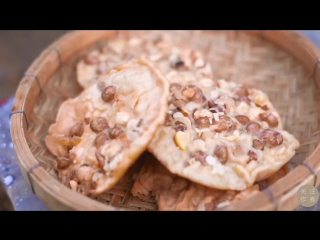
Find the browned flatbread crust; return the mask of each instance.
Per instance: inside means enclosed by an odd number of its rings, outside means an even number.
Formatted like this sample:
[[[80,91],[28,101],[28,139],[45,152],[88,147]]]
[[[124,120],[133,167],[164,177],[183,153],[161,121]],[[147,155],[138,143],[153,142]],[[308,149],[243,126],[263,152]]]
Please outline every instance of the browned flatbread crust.
[[[60,178],[65,184],[75,190],[84,194],[98,194],[109,189],[124,175],[126,171],[146,148],[160,124],[164,122],[167,108],[168,90],[168,82],[154,66],[143,57],[118,66],[112,69],[95,83],[83,91],[78,97],[65,101],[60,108],[55,123],[50,126],[48,135],[45,140],[48,148],[52,154],[58,157],[54,163]]]

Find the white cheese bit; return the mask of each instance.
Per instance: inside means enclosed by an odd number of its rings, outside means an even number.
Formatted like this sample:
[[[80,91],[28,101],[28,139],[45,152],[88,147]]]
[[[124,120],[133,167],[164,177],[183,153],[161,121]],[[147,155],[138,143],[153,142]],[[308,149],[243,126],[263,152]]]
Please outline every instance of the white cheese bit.
[[[203,67],[205,63],[203,59],[202,58],[198,58],[194,63],[194,66],[197,68]]]
[[[193,110],[198,108],[201,107],[201,104],[193,102],[188,102],[184,107],[184,109],[188,112],[192,112]]]
[[[83,166],[79,168],[77,172],[77,177],[78,175],[79,179],[84,180],[88,180],[86,179],[85,178],[88,172],[89,173],[91,169],[91,167],[87,166]]]
[[[79,148],[79,150],[78,148],[76,152],[75,152],[77,160],[78,159],[80,159],[82,154],[84,150],[83,148]]]
[[[222,112],[218,112],[220,113],[213,113],[213,116],[216,122],[217,121],[218,123],[219,119],[219,116],[221,116],[225,114]]]
[[[230,203],[229,201],[225,201],[227,202],[222,202],[217,205],[217,208],[222,208],[231,204]]]
[[[211,79],[207,78],[202,78],[204,79],[200,79],[199,82],[205,87],[212,87],[213,85],[213,81]]]
[[[95,182],[100,178],[103,176],[102,173],[97,172],[93,174],[92,181]]]
[[[221,175],[223,175],[225,171],[224,168],[224,166],[217,160],[218,159],[212,156],[207,156],[205,160],[209,165],[213,166],[213,169],[211,173]]]
[[[139,137],[140,131],[139,133],[140,129],[138,126],[137,126],[139,122],[140,121],[136,119],[132,119],[128,122],[127,127],[127,138],[129,141],[133,141],[135,139]]]
[[[72,190],[76,191],[78,186],[78,183],[73,180],[72,180],[69,182]]]
[[[238,136],[236,137],[240,136],[240,132],[237,130],[236,129],[233,133],[233,135]]]
[[[195,132],[197,133],[210,132],[210,129],[208,128],[203,128],[201,129],[195,128]]]
[[[124,154],[120,153],[116,155],[113,159],[110,164],[110,168],[113,169],[115,169],[119,163],[123,156],[123,155]]]
[[[235,141],[238,137],[234,135],[230,135],[232,136],[225,137],[223,138],[229,141]]]
[[[219,92],[216,90],[212,91],[210,93],[211,98],[214,99],[218,98],[219,96]]]
[[[198,119],[200,117],[205,117],[212,118],[213,114],[213,113],[208,110],[204,109],[200,110],[197,110],[194,114],[195,118]]]
[[[218,81],[218,86],[223,89],[229,89],[229,86],[227,82],[223,79],[219,80]]]
[[[177,118],[181,118],[185,116],[180,112],[177,112],[173,114],[173,118],[176,119]]]
[[[246,115],[247,114],[249,110],[249,106],[244,102],[240,102],[236,109],[236,111],[240,114]]]
[[[116,118],[115,122],[118,124],[123,125],[121,124],[126,124],[128,122],[129,118],[129,114],[126,112],[120,112],[116,113]]]
[[[250,172],[251,172],[255,169],[257,168],[258,164],[256,161],[249,161],[251,162],[247,165],[246,169]]]
[[[129,40],[128,43],[129,46],[137,46],[141,44],[142,42],[142,40],[138,38],[133,38]]]

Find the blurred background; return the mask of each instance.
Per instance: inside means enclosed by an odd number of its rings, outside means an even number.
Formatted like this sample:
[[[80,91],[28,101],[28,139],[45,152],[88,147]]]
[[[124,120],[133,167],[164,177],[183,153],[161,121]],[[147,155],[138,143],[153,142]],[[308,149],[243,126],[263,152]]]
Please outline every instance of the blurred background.
[[[63,34],[67,32],[66,30],[0,30],[0,102],[5,99],[14,94],[20,80],[31,63],[41,52],[43,50],[55,40]],[[0,211],[13,211],[12,205],[7,196],[0,181]]]

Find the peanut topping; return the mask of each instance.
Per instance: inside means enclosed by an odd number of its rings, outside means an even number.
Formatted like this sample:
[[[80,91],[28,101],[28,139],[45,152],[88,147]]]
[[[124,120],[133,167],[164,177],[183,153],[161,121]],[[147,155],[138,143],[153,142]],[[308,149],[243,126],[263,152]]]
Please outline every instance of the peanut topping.
[[[86,117],[85,119],[84,117],[84,121],[86,125],[90,124],[91,119]]]
[[[69,137],[71,137],[71,138],[75,136],[80,137],[81,137],[84,131],[84,129],[85,125],[82,123],[76,123],[76,124],[72,126],[69,133]]]
[[[99,64],[99,58],[95,56],[93,56],[87,55],[84,59],[84,63],[88,65],[94,65]]]
[[[202,92],[202,90],[194,85],[189,85],[185,87],[187,88],[185,89],[190,89],[190,88],[194,90],[195,94],[194,95],[191,99],[191,101],[195,102],[196,103],[200,103],[202,104],[206,102],[206,99]]]
[[[190,99],[193,97],[194,97],[195,93],[195,90],[191,88],[187,88],[183,90],[182,93],[184,96]]]
[[[99,151],[96,151],[95,154],[96,158],[99,163],[99,165],[101,168],[104,164],[105,158],[106,157],[99,152]]]
[[[199,118],[195,120],[196,124],[197,127],[200,128],[209,128],[210,126],[210,122],[208,117],[199,117]]]
[[[267,111],[269,110],[268,106],[265,104],[261,104],[255,103],[256,106],[259,107],[264,110]]]
[[[261,130],[260,137],[268,148],[272,148],[277,146],[283,143],[283,139],[282,135],[278,132],[270,129],[267,129],[262,131]]]
[[[57,158],[53,163],[54,167],[56,170],[60,170],[65,169],[71,165],[71,162],[67,157],[61,156]]]
[[[213,108],[217,106],[213,100],[209,100],[208,102],[208,106],[209,108]]]
[[[264,121],[268,123],[269,127],[273,128],[278,126],[279,123],[277,118],[272,114],[270,113],[262,113],[258,115],[260,116],[259,117],[261,121]]]
[[[205,162],[205,158],[207,157],[207,153],[206,155],[205,153],[201,151],[198,151],[194,153],[194,156],[195,160],[200,162],[203,163]]]
[[[106,89],[105,83],[101,81],[100,80],[97,84],[98,89],[99,89],[102,93],[104,89]]]
[[[117,127],[113,127],[115,128],[109,129],[109,136],[111,139],[115,139],[115,138],[119,137],[119,136],[124,134],[124,132],[121,128]]]
[[[75,153],[70,153],[69,155],[69,159],[70,161],[74,161],[76,157]]]
[[[169,114],[167,113],[164,125],[167,126],[171,126],[171,121],[172,123],[173,117]]]
[[[226,163],[228,160],[228,151],[226,146],[219,146],[215,148],[214,153],[219,160],[222,164]]]
[[[249,160],[250,161],[254,160],[255,161],[258,159],[257,154],[253,151],[249,150],[248,152]]]
[[[115,86],[110,86],[106,87],[103,91],[102,90],[101,97],[104,102],[109,102],[113,100],[115,98],[116,88]]]
[[[253,148],[261,150],[264,150],[264,143],[261,141],[257,139],[254,139],[252,145]]]
[[[183,100],[178,100],[176,99],[172,101],[172,104],[177,107],[179,108],[183,108],[186,104],[187,103]]]
[[[109,126],[108,125],[108,124],[106,119],[102,117],[98,117],[98,118],[93,119],[90,124],[91,129],[95,132],[100,132]]]
[[[251,101],[247,96],[240,96],[239,98],[239,102],[240,101],[247,103],[249,106]]]
[[[172,93],[176,91],[178,91],[182,89],[182,86],[180,84],[176,83],[171,83],[170,86],[169,90],[170,88],[170,92],[172,92]]]
[[[220,120],[216,129],[215,130],[216,132],[220,132],[228,130],[234,126],[234,124],[232,120],[227,116],[224,115],[219,117]]]
[[[184,131],[188,128],[186,126],[183,122],[177,121],[175,123],[175,129],[177,132],[180,131]]]
[[[99,134],[96,138],[94,142],[94,146],[97,148],[102,147],[106,140],[107,140],[108,136],[106,133],[102,133],[100,134]]]
[[[205,206],[205,211],[211,211],[217,208],[215,207],[217,206],[215,202],[211,201],[213,202],[205,203],[204,208]]]
[[[261,127],[259,123],[255,122],[251,122],[247,125],[246,129],[248,133],[253,134],[257,133],[260,129]]]
[[[247,116],[243,115],[239,115],[235,117],[239,123],[241,123],[243,125],[247,124],[250,120]]]
[[[239,96],[248,96],[249,94],[248,89],[243,86],[239,86],[241,87],[237,87],[235,90],[235,94]]]

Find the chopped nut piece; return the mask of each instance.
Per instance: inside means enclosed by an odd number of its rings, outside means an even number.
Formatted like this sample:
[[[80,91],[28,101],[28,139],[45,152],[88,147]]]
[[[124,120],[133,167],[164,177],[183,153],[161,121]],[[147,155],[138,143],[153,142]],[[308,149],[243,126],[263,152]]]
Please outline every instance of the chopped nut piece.
[[[246,96],[240,96],[239,99],[239,101],[244,102],[249,105],[250,105],[251,100]]]
[[[270,113],[262,113],[258,115],[260,116],[259,117],[261,121],[264,121],[268,123],[269,127],[273,128],[278,126],[279,123],[277,118],[272,114]]]
[[[98,151],[96,151],[95,154],[96,158],[99,163],[99,167],[102,167],[104,164],[105,160],[105,156],[103,155]]]
[[[170,86],[170,92],[172,92],[172,93],[176,91],[178,91],[182,89],[182,86],[180,84],[176,83],[171,83]]]
[[[108,127],[108,124],[106,119],[102,117],[98,117],[98,118],[93,119],[90,124],[91,129],[96,132],[100,132],[104,130],[104,129]]]
[[[228,161],[228,151],[226,146],[219,146],[215,148],[214,153],[221,163],[224,164]]]
[[[182,93],[184,96],[190,99],[193,97],[194,97],[195,93],[194,89],[190,88],[187,88],[183,90]]]
[[[264,150],[264,143],[261,141],[257,139],[254,139],[253,142],[252,147],[256,148],[254,149]]]
[[[259,123],[255,122],[250,122],[247,126],[246,128],[247,132],[251,134],[255,134],[259,131],[261,127]]]
[[[109,102],[113,100],[115,98],[116,88],[115,86],[110,86],[106,87],[103,91],[102,90],[101,97],[104,102]]]
[[[247,124],[250,120],[247,116],[243,115],[239,115],[235,117],[238,121],[240,123],[243,125]]]
[[[124,132],[121,128],[117,127],[110,129],[109,130],[109,136],[111,139],[115,139],[115,138],[119,137],[119,136],[124,134]]]
[[[57,158],[53,163],[54,167],[56,170],[60,170],[65,169],[71,165],[71,162],[67,157],[61,156]]]
[[[200,128],[209,128],[210,126],[210,122],[208,117],[199,117],[199,118],[195,120],[196,124],[197,127]]]
[[[69,137],[75,137],[73,136],[81,137],[84,131],[84,129],[85,125],[82,123],[76,123],[76,124],[71,127],[73,128],[71,128],[69,133]]]
[[[98,89],[102,92],[106,89],[105,83],[101,81],[100,80],[97,84]]]
[[[94,65],[99,64],[99,58],[96,56],[87,55],[84,59],[84,63],[88,65]]]
[[[249,94],[248,89],[243,86],[239,86],[241,87],[237,87],[234,92],[235,92],[236,95],[241,96],[248,96]]]
[[[194,156],[195,160],[200,162],[203,163],[205,162],[205,158],[207,157],[207,154],[201,151],[198,151],[194,153]]]
[[[208,102],[208,106],[209,108],[213,108],[217,106],[213,100],[209,100]]]
[[[94,142],[94,146],[97,148],[102,147],[106,140],[107,140],[108,136],[106,133],[102,133],[100,134],[99,134],[96,138]]]
[[[177,121],[175,123],[175,129],[178,133],[178,131],[182,131],[182,132],[186,130],[188,128],[186,126],[183,122]]]
[[[205,211],[211,211],[215,209],[216,209],[217,205],[216,206],[216,202],[212,201],[213,202],[205,203],[204,208],[205,206]]]
[[[248,151],[249,161],[255,160],[253,161],[256,161],[258,159],[257,154],[254,152],[250,150]]]
[[[283,136],[278,132],[274,130],[268,129],[261,131],[260,136],[260,137],[268,148],[272,148],[282,144],[283,140]]]
[[[172,104],[177,107],[179,108],[183,108],[186,104],[187,103],[183,100],[178,100],[176,99],[172,101]]]
[[[220,132],[225,131],[231,129],[234,125],[233,121],[227,116],[223,115],[219,117],[219,121],[220,120],[216,129],[215,130],[216,132]]]

